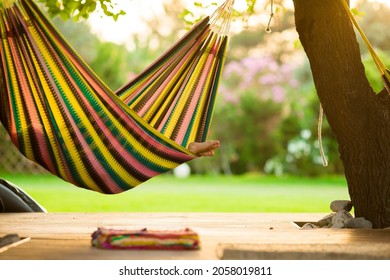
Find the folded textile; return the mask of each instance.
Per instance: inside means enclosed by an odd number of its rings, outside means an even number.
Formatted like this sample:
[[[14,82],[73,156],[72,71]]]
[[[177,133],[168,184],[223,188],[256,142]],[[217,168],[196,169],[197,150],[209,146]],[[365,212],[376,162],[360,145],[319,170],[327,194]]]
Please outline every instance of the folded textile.
[[[169,230],[165,231],[156,231],[158,230],[151,231],[146,229],[138,230],[126,230],[102,228],[98,228],[98,230],[92,233],[92,246],[104,249],[122,249],[145,250],[196,250],[200,249],[199,237],[197,233],[188,228],[183,230],[173,231]]]

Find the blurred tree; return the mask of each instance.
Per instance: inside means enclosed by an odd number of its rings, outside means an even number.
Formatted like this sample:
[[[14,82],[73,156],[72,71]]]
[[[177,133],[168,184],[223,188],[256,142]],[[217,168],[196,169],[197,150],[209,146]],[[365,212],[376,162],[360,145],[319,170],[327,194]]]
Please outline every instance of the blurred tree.
[[[57,17],[52,20],[62,34],[70,43],[77,52],[90,66],[100,79],[108,85],[111,89],[115,90],[124,84],[128,80],[130,71],[129,72],[128,62],[130,58],[129,52],[124,45],[120,45],[108,42],[103,42],[95,35],[91,33],[88,24],[84,21],[75,22],[73,21],[65,21]]]
[[[171,47],[173,43],[179,39],[181,35],[183,35],[185,31],[185,24],[181,18],[180,15],[184,8],[182,1],[168,0],[164,0],[162,7],[162,11],[158,14],[153,15],[149,13],[149,16],[142,19],[144,23],[148,26],[148,32],[141,34],[134,34],[131,39],[134,44],[134,48],[130,52],[130,60],[129,58],[130,68],[134,73],[138,74],[148,65],[169,48]]]
[[[375,2],[364,0],[359,0],[355,5],[355,9],[359,23],[365,32],[372,45],[377,48],[385,52],[390,52],[390,44],[388,43],[390,39],[390,31],[387,27],[390,16],[390,12],[389,5],[385,3]],[[361,38],[358,38],[360,44],[363,52],[367,52],[367,50],[362,42]]]
[[[221,140],[226,148],[220,151],[222,159],[227,162],[223,163],[225,173],[262,172],[267,160],[278,155],[283,149],[283,135],[281,135],[281,125],[290,112],[289,103],[285,102],[290,91],[297,87],[297,82],[293,77],[294,66],[287,64],[279,64],[272,55],[257,57],[245,57],[238,61],[232,61],[226,65],[220,89],[220,93],[215,110],[214,121],[218,124],[212,131],[212,137]]]
[[[70,41],[72,46],[87,62],[91,62],[97,55],[97,51],[95,47],[99,42],[98,37],[90,32],[89,27],[84,20],[76,23],[73,21],[65,21],[58,17],[54,17],[52,21],[66,39]],[[74,35],[77,34],[77,36]]]
[[[129,55],[128,51],[124,45],[120,45],[109,42],[99,42],[95,47],[97,54],[95,58],[89,63],[90,67],[96,71],[98,75],[112,90],[116,90],[125,84],[129,77],[129,66],[128,68]]]
[[[376,95],[367,79],[361,59],[360,49],[351,22],[342,6],[339,0],[316,1],[304,0],[294,0],[297,31],[309,59],[318,95],[331,128],[338,142],[340,155],[343,162],[349,190],[356,217],[364,217],[372,222],[375,227],[381,228],[390,226],[390,176],[388,172],[389,167],[390,143],[386,140],[390,134],[389,118],[390,114],[389,94],[384,90]]]

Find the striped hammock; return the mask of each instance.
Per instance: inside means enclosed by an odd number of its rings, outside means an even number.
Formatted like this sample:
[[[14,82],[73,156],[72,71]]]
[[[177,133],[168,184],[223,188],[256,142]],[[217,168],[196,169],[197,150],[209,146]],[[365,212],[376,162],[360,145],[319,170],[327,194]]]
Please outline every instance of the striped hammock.
[[[0,76],[0,119],[15,145],[24,156],[42,166],[55,175],[76,186],[108,194],[126,191],[155,176],[168,171],[197,157],[186,148],[190,142],[200,142],[206,139],[210,124],[219,80],[225,57],[233,0],[228,0],[217,9],[214,14],[201,21],[143,72],[116,92],[109,89],[78,55],[32,0],[0,0],[1,59]]]

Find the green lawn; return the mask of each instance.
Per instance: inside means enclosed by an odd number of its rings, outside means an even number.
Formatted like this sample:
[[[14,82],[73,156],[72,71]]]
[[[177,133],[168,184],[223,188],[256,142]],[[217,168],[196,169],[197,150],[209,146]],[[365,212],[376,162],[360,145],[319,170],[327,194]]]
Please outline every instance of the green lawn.
[[[0,177],[17,185],[28,193],[50,212],[120,212],[124,211],[131,212],[169,212],[173,211],[182,212],[329,212],[329,205],[332,200],[339,199],[349,199],[345,179],[341,177],[333,177],[317,179],[286,177],[280,178],[261,176],[208,177],[195,176],[185,179],[179,179],[169,175],[159,176],[125,193],[114,195],[105,195],[77,188],[51,175],[16,175],[0,174]]]

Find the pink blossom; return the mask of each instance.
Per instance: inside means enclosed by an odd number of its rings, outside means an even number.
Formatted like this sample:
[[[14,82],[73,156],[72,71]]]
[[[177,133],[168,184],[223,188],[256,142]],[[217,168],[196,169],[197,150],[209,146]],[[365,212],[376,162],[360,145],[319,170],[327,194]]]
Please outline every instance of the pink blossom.
[[[278,103],[280,103],[284,101],[285,97],[285,92],[284,88],[278,85],[274,85],[272,88],[273,96],[273,100]]]

